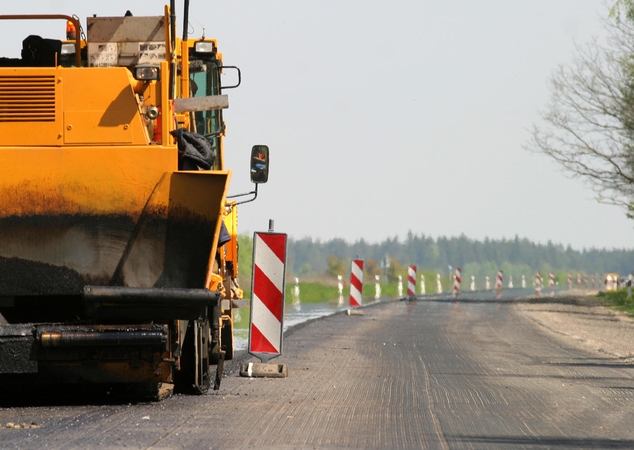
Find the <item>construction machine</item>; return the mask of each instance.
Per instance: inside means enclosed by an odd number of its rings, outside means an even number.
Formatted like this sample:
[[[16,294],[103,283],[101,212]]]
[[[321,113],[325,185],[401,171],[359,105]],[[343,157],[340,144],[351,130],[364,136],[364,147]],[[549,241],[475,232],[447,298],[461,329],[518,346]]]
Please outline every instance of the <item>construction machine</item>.
[[[215,39],[187,37],[189,2],[185,2],[182,38],[176,36],[175,0],[158,16],[89,17],[84,28],[74,15],[0,15],[0,22],[19,21],[25,34],[20,58],[0,58],[0,384],[82,383],[125,384],[157,392],[164,384],[173,384],[178,390],[200,394],[221,383],[223,361],[233,357],[233,308],[245,305],[238,283],[237,199],[227,196],[232,171],[225,167],[223,109],[229,106],[225,90],[240,85],[240,69],[224,65]],[[268,179],[269,148],[258,145],[252,149],[251,179],[256,185],[249,202],[257,196],[257,186]],[[63,40],[40,35],[37,27],[44,20],[60,20]],[[233,86],[222,86],[221,74],[233,71]],[[209,367],[217,364],[215,382]]]

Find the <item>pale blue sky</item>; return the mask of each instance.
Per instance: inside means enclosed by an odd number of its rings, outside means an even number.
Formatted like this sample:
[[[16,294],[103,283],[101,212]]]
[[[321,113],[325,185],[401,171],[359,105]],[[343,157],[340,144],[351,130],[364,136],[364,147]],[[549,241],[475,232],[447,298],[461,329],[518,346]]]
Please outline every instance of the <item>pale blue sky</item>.
[[[248,191],[248,154],[253,143],[270,145],[272,166],[268,184],[261,186],[258,200],[240,208],[240,226],[243,231],[266,230],[269,218],[275,219],[276,229],[295,237],[365,239],[374,242],[410,231],[438,237],[463,234],[475,239],[522,237],[583,247],[633,247],[634,225],[619,208],[597,204],[580,180],[566,179],[550,159],[523,151],[528,129],[537,119],[537,112],[549,99],[547,80],[557,64],[569,62],[574,45],[602,32],[599,17],[607,13],[601,0],[535,0],[528,2],[493,0],[444,2],[391,0],[243,1],[191,0],[191,33],[217,38],[226,64],[242,68],[243,86],[228,92],[231,106],[225,113],[227,124],[226,152],[234,173],[231,193]],[[35,13],[64,13],[81,17],[123,15],[128,8],[136,15],[161,15],[165,1],[153,0],[91,2],[72,0],[31,0],[27,2],[3,2],[2,14]],[[18,54],[22,38],[39,31],[4,23],[0,31],[8,57]],[[41,24],[43,37],[63,37],[63,24]],[[179,0],[179,26],[183,22]]]

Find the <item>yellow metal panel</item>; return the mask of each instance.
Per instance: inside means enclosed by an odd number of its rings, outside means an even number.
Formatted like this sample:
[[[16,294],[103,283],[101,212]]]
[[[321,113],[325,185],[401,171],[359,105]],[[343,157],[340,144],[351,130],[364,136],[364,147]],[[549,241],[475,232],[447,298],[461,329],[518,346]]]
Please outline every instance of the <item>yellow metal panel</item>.
[[[116,278],[121,279],[124,285],[136,287],[179,287],[200,288],[208,286],[210,282],[210,266],[216,251],[230,174],[226,172],[193,171],[166,173],[156,187],[144,208],[142,216],[137,223],[133,236],[128,245],[118,269]]]
[[[66,144],[84,144],[97,143],[128,144],[133,142],[132,129],[128,123],[118,124],[113,124],[113,126],[101,126],[105,115],[102,111],[70,111],[64,113],[64,122],[66,129],[64,140]],[[112,116],[116,117],[120,111],[111,111]]]
[[[107,68],[78,68],[66,69],[63,75],[64,139],[65,144],[103,144],[107,145],[124,143],[147,144],[149,140],[132,86],[132,82],[127,69],[122,67],[109,67]]]
[[[74,147],[0,148],[0,165],[3,169],[0,179],[0,217],[37,215],[82,214],[120,214],[129,216],[136,220],[155,187],[165,172],[177,171],[177,152],[175,147],[152,146],[130,147]]]
[[[60,145],[62,140],[62,108],[58,101],[61,95],[60,68],[0,68],[0,134],[2,138],[2,145]]]
[[[57,68],[0,68],[0,131],[3,146],[52,146],[65,144],[147,144],[149,139],[132,86],[135,82],[125,67],[105,68]]]
[[[225,255],[226,261],[230,261],[233,262],[233,271],[228,275],[232,277],[237,277],[238,273],[238,240],[237,207],[234,201],[229,214],[225,215],[224,223],[231,237],[231,241],[225,245]]]

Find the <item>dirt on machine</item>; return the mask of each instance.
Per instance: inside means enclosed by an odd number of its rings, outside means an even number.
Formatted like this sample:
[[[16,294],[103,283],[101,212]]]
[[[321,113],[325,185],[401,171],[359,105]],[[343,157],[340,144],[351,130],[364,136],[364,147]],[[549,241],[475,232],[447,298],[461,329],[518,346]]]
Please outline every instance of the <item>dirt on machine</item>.
[[[0,384],[30,386],[66,383],[131,385],[155,394],[171,384],[179,391],[200,394],[220,384],[223,362],[233,357],[233,309],[246,305],[238,281],[237,205],[255,199],[258,184],[268,181],[269,148],[260,144],[251,149],[251,175],[255,191],[230,197],[228,193],[232,171],[225,166],[223,109],[228,108],[227,90],[240,85],[240,69],[225,65],[215,39],[187,36],[188,1],[185,5],[182,37],[177,37],[174,0],[157,16],[89,17],[84,26],[77,17],[61,15],[0,15],[0,23],[17,20],[25,34],[20,58],[0,58],[0,360]],[[60,36],[42,36],[38,27],[44,19],[60,22]],[[223,87],[222,75],[231,72],[233,84]],[[217,366],[215,380],[211,368]]]

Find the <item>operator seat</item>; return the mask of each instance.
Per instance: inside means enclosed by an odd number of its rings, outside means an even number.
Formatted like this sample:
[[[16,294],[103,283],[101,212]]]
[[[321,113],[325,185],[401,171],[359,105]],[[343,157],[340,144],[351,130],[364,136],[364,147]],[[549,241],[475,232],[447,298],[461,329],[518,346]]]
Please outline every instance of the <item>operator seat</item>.
[[[24,39],[21,53],[22,59],[22,66],[27,67],[54,67],[59,64],[62,44],[61,40],[49,39],[45,39],[37,35],[31,35]]]

